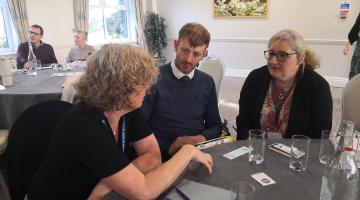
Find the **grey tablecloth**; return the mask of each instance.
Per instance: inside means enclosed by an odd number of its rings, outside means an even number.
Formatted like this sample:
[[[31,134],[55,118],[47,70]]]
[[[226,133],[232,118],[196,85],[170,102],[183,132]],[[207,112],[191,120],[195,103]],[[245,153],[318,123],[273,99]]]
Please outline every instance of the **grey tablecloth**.
[[[305,200],[318,200],[320,194],[321,180],[325,167],[319,163],[318,157],[319,147],[319,140],[311,140],[308,168],[305,172],[299,172],[293,171],[288,167],[289,158],[275,152],[268,150],[268,145],[274,143],[274,140],[267,140],[265,155],[265,160],[262,165],[249,164],[247,154],[231,160],[224,157],[222,155],[240,147],[249,145],[247,141],[239,141],[237,142],[224,144],[205,150],[213,155],[214,161],[214,168],[212,176],[207,175],[206,170],[201,167],[193,171],[189,171],[183,176],[187,179],[201,183],[218,187],[229,190],[233,182],[240,181],[245,181],[249,182],[255,186],[255,200],[273,199],[282,200]],[[262,186],[253,179],[252,179],[250,175],[258,172],[264,172],[274,180],[276,181],[276,184],[266,186]],[[113,192],[105,197],[104,200],[111,200],[120,199],[119,195],[118,195]],[[291,140],[281,140],[282,143],[289,144]]]
[[[31,106],[35,104],[43,101],[61,99],[62,85],[66,77],[51,77],[51,74],[53,74],[53,70],[43,70],[39,71],[37,76],[29,76],[26,74],[18,74],[14,76],[13,82],[13,86],[9,86],[6,90],[0,90],[0,129],[10,129],[12,125],[20,114],[24,111]]]

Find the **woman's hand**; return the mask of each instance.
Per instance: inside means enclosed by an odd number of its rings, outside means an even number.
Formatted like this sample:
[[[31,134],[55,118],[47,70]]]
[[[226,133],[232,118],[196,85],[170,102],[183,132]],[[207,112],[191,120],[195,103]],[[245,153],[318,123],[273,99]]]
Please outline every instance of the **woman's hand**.
[[[213,166],[213,159],[211,155],[210,154],[201,152],[201,151],[192,145],[184,145],[187,146],[191,146],[192,148],[193,153],[192,160],[196,161],[204,165],[208,170],[209,175],[211,175]]]
[[[344,48],[343,53],[345,56],[348,55],[351,44],[348,42],[347,42]]]

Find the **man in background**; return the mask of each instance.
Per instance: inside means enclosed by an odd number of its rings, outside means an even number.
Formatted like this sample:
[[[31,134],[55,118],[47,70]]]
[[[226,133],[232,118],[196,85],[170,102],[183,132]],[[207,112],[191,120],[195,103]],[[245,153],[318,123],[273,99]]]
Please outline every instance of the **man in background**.
[[[206,28],[200,24],[194,23],[188,23],[182,27],[179,33],[178,39],[174,41],[174,46],[176,54],[176,58],[171,62],[160,67],[160,77],[158,81],[151,91],[149,95],[145,97],[142,108],[145,117],[148,121],[149,126],[153,129],[161,150],[163,162],[167,160],[185,144],[194,144],[221,136],[221,122],[218,109],[218,105],[215,85],[212,77],[196,69],[199,63],[208,53],[207,49],[210,41],[210,35]]]
[[[17,52],[16,59],[18,68],[23,68],[27,69],[29,67],[28,62],[29,46],[29,42],[31,42],[33,49],[33,51],[37,59],[41,61],[41,64],[46,64],[57,63],[57,60],[52,46],[41,41],[41,40],[43,36],[44,32],[43,28],[39,25],[34,24],[29,27],[28,34],[28,42],[21,43],[18,47]]]
[[[92,46],[87,44],[87,38],[88,32],[83,30],[77,29],[78,30],[74,30],[74,37],[75,47],[72,47],[69,52],[65,60],[65,63],[68,63],[76,61],[85,61],[95,50],[96,49]]]

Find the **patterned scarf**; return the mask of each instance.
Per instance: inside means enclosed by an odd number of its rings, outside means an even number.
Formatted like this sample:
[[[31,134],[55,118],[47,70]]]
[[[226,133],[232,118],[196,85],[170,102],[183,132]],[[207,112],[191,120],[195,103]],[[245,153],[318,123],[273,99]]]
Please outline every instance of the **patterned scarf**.
[[[271,80],[267,94],[264,101],[262,109],[260,115],[260,123],[261,129],[270,132],[278,132],[285,136],[287,130],[290,111],[291,109],[291,104],[294,90],[296,83],[289,89],[285,90],[286,89],[276,87],[275,81]]]

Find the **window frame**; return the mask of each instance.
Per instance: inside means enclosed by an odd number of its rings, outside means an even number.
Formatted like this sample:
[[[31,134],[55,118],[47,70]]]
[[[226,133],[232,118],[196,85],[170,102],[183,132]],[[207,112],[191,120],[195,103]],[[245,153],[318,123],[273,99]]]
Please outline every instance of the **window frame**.
[[[10,12],[10,10],[6,1],[7,0],[0,0],[0,13],[2,9],[2,11],[4,22],[4,26],[7,39],[8,43],[8,48],[0,48],[0,53],[3,54],[16,52],[17,47],[19,43],[15,29],[14,24],[13,24]]]
[[[88,40],[89,44],[97,46],[100,45],[108,43],[136,43],[137,40],[136,35],[136,23],[135,10],[133,4],[131,0],[124,0],[124,5],[120,5],[116,6],[106,5],[106,0],[97,0],[99,1],[99,5],[95,5],[89,4],[89,24],[90,22],[90,13],[92,8],[94,7],[101,10],[102,16],[102,25],[103,23],[102,31],[103,33],[101,41],[97,40],[95,41],[91,41],[91,33],[89,30],[89,35]],[[119,8],[119,10],[125,10],[127,15],[126,16],[126,24],[128,36],[127,38],[109,39],[106,36],[106,31],[107,31],[105,14],[104,13],[107,8]]]

